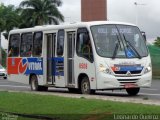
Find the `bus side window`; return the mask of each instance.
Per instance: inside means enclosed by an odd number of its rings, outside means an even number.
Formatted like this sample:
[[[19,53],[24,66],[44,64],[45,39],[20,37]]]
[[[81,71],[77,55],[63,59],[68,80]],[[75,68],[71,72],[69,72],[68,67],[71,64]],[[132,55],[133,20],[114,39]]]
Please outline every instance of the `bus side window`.
[[[19,52],[20,38],[20,34],[12,34],[14,35],[10,35],[9,43],[8,52],[8,57],[18,57],[19,56]]]
[[[42,45],[43,33],[41,32],[36,32],[35,34],[34,32],[33,43],[33,55],[34,57],[38,57],[41,56],[42,52]]]
[[[20,52],[20,56],[23,57],[30,57],[32,53],[32,42],[33,44],[32,39],[32,33],[24,33],[23,35],[22,33],[21,39],[21,43]]]
[[[86,58],[90,61],[93,62],[93,55],[91,42],[88,32],[86,32],[82,30],[83,31],[79,30],[77,37],[77,55],[78,55],[82,57]],[[86,28],[82,28],[80,29],[84,29]],[[87,31],[87,29],[85,30]]]
[[[65,35],[64,30],[60,30],[58,31],[57,44],[57,56],[62,56],[63,55],[64,47],[64,37]]]

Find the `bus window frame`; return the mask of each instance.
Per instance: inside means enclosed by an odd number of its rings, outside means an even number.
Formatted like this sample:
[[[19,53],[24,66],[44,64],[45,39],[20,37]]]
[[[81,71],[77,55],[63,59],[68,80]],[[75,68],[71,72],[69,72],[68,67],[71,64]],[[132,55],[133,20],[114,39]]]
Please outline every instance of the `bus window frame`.
[[[41,57],[42,55],[42,53],[43,49],[42,51],[43,47],[43,31],[37,31],[33,33],[32,36],[32,57]],[[35,37],[36,33],[41,33],[41,40],[42,38],[41,47],[41,54],[39,55],[34,54],[34,47],[35,43],[34,45]]]
[[[33,47],[33,33],[35,32],[30,31],[32,32],[27,32],[21,33],[21,37],[20,48],[20,57],[32,57]],[[22,42],[22,36],[25,34],[30,34],[28,33],[32,34],[32,39],[31,44],[32,42],[31,46],[32,44],[31,52],[30,56],[25,56],[21,55]],[[27,52],[28,52],[28,51],[27,50]]]
[[[7,57],[19,57],[20,56],[20,52],[21,38],[21,34],[19,33],[14,33],[16,34],[11,34],[9,35],[9,39],[8,48]],[[19,35],[19,41],[18,50],[19,48],[17,56],[10,56],[9,53],[13,51],[11,51],[12,49],[12,47],[10,48],[11,37],[14,35]]]
[[[94,61],[93,47],[90,34],[89,35],[89,31],[86,27],[82,27],[77,29],[76,40],[76,53],[78,57],[81,57],[87,60],[91,63],[95,62]],[[91,43],[90,42],[92,51],[93,57],[92,55],[92,60],[87,57],[84,56],[79,53],[78,50],[79,38],[78,38],[80,33],[87,33],[90,41]]]
[[[56,41],[56,56],[59,57],[63,57],[64,55],[64,48],[65,40],[65,36],[66,32],[65,34],[65,29],[60,29],[57,31],[57,35],[56,38],[57,36]],[[63,44],[62,48],[63,48],[62,54],[59,55],[58,52],[58,48],[59,36],[59,32],[62,31],[64,32],[63,37]]]

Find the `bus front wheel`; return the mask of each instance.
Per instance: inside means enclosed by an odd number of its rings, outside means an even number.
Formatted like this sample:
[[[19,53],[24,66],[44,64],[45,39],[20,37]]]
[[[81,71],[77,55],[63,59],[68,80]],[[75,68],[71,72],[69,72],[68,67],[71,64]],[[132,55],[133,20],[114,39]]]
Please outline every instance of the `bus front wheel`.
[[[139,93],[140,89],[141,88],[130,88],[126,89],[126,90],[128,94],[128,95],[133,96],[137,95]]]
[[[90,87],[89,79],[86,77],[84,78],[83,79],[81,83],[81,93],[84,94],[94,94],[95,92],[95,90],[91,90]]]

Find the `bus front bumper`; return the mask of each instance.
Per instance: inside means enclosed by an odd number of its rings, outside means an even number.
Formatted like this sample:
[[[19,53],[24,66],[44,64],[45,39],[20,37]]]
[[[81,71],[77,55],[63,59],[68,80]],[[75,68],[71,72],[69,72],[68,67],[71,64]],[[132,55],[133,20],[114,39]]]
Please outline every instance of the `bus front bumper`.
[[[97,76],[97,89],[102,89],[100,90],[107,89],[122,89],[131,88],[138,87],[142,88],[140,87],[146,88],[151,87],[152,76],[152,72],[149,72],[145,74],[139,76],[125,77],[119,77],[107,74],[100,72]]]

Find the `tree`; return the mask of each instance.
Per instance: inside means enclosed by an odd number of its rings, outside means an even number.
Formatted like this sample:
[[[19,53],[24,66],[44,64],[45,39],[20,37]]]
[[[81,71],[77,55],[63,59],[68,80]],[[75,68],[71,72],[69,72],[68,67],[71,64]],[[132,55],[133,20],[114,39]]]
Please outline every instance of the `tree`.
[[[2,64],[2,56],[1,43],[1,33],[4,29],[4,26],[5,22],[1,16],[0,18],[0,64]],[[0,16],[3,14],[4,6],[5,5],[0,5]]]
[[[57,7],[58,7],[63,3],[59,0],[24,0],[26,1],[22,1],[20,4],[21,15],[24,21],[26,23],[25,21],[27,21],[27,23],[28,27],[32,27],[37,25],[54,24],[59,24],[60,20],[62,22],[64,21],[64,17],[63,16],[60,12]]]
[[[157,38],[154,43],[154,45],[160,47],[160,37],[157,37]]]
[[[4,6],[3,4],[1,5],[0,6],[0,17],[1,15],[0,20],[0,26],[2,29],[3,32],[4,30],[8,32],[9,31],[15,27],[18,27],[19,25],[20,20],[20,16],[17,12],[17,8],[16,10],[15,6],[11,5],[7,6]]]

